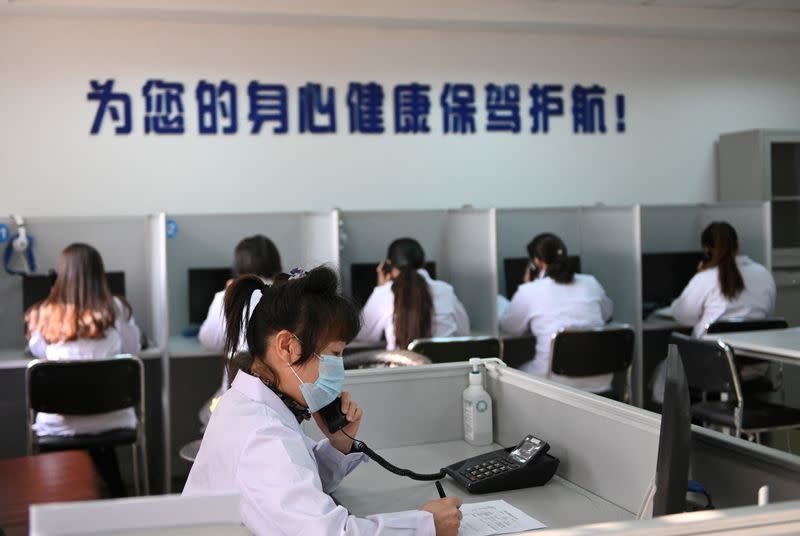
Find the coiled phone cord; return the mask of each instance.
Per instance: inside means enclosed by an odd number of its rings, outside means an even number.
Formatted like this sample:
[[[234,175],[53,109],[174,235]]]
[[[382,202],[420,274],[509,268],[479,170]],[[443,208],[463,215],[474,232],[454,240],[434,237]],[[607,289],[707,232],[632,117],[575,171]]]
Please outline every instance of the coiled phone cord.
[[[410,478],[414,480],[425,481],[434,481],[443,479],[446,475],[445,471],[441,470],[437,473],[421,474],[405,469],[399,468],[389,462],[379,455],[363,442],[350,436],[342,430],[342,433],[353,441],[352,452],[360,452],[365,454],[371,459],[387,470],[397,475]]]

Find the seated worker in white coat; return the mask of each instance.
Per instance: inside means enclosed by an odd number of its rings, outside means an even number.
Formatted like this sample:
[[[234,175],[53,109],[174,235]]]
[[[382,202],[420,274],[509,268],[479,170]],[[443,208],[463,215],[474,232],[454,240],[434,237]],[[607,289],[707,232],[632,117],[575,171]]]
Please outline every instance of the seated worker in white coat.
[[[265,236],[258,234],[241,240],[234,249],[234,257],[233,270],[234,277],[247,274],[257,275],[265,284],[271,284],[274,275],[282,272],[281,256],[274,242]],[[225,342],[226,324],[223,308],[225,288],[216,293],[211,303],[206,317],[199,330],[198,339],[205,348],[217,353],[222,354]],[[228,375],[228,364],[226,359],[223,368],[222,380],[220,388],[200,410],[200,419],[204,426],[208,423],[213,402],[229,388],[230,382]],[[260,298],[260,293],[255,293],[251,305],[251,310]],[[242,339],[242,347],[246,343]]]
[[[307,273],[300,271],[276,276],[273,286],[267,286],[256,276],[241,276],[227,288],[225,307],[228,328],[225,347],[226,356],[235,354],[244,329],[249,351],[233,360],[240,368],[229,390],[223,395],[213,413],[183,492],[188,495],[234,492],[241,494],[241,515],[244,525],[256,535],[440,535],[455,536],[460,524],[460,498],[439,499],[422,505],[421,510],[372,515],[363,519],[353,516],[330,497],[344,477],[366,460],[363,454],[351,453],[353,438],[357,435],[364,412],[347,392],[342,392],[345,375],[341,352],[360,328],[357,307],[339,293],[337,275],[328,267],[319,267]],[[317,412],[340,396],[348,424],[334,435],[328,432]],[[316,444],[305,435],[300,423],[312,417],[326,438]],[[264,295],[251,312],[245,310],[257,290]]]
[[[25,312],[29,349],[36,358],[52,360],[99,359],[125,353],[138,354],[140,350],[140,331],[134,320],[131,307],[123,297],[112,295],[109,289],[102,259],[97,250],[88,244],[74,243],[64,249],[58,259],[56,280],[47,298]],[[96,434],[122,428],[134,428],[138,425],[133,407],[95,415],[77,416],[38,413],[33,428],[38,436],[58,435],[69,436],[84,434]],[[89,451],[98,468],[117,467],[116,456],[113,447],[95,447]],[[101,470],[113,496],[124,496],[124,490],[118,471],[109,473]]]
[[[612,316],[613,304],[598,281],[593,276],[575,273],[568,262],[567,247],[560,238],[548,232],[537,236],[528,244],[527,249],[531,263],[526,270],[525,281],[517,290],[499,320],[500,328],[503,332],[513,335],[532,333],[536,339],[536,353],[532,360],[522,364],[521,370],[539,376],[547,376],[550,369],[551,338],[560,330],[566,328],[591,328],[602,327]],[[611,389],[612,374],[575,378],[552,374],[552,380],[585,390],[595,392],[605,392]]]
[[[720,319],[762,319],[773,313],[776,299],[776,286],[772,274],[763,266],[743,255],[738,255],[738,236],[734,228],[727,222],[713,222],[703,230],[701,241],[705,260],[698,267],[698,272],[690,281],[680,296],[671,305],[672,316],[681,324],[693,326],[693,336],[702,337],[708,326]]]
[[[387,349],[405,348],[416,338],[459,336],[470,335],[469,318],[463,305],[457,297],[452,286],[444,282],[432,279],[424,268],[425,260],[424,250],[416,240],[409,238],[401,238],[392,242],[388,249],[387,258],[377,268],[377,284],[362,311],[363,325],[355,340],[366,342],[378,342],[385,338]]]
[[[676,321],[684,325],[693,326],[693,335],[698,338],[704,336],[709,325],[719,320],[740,319],[763,319],[774,312],[776,297],[776,286],[773,276],[766,268],[747,257],[738,255],[738,236],[734,228],[727,222],[713,222],[705,228],[701,235],[701,243],[705,257],[698,267],[698,272],[690,281],[682,293],[671,305],[671,312]],[[663,362],[656,369],[652,379],[653,399],[657,402],[662,403],[665,379],[665,366]],[[745,382],[759,378],[767,372],[768,363],[743,366],[740,371],[741,378]]]

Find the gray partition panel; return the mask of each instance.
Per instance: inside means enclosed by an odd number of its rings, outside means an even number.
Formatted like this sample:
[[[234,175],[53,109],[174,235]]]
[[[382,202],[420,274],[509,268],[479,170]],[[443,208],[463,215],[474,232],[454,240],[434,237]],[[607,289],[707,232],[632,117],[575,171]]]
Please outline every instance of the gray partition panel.
[[[800,457],[695,426],[692,434],[691,477],[702,483],[713,498],[715,505],[722,508],[751,505],[757,503],[758,489],[763,485],[769,485],[771,502],[794,500],[800,499]]]
[[[658,445],[660,418],[655,414],[544,380],[504,367],[496,367],[496,373],[490,373],[487,386],[494,402],[495,442],[509,447],[529,433],[546,440],[551,446],[550,452],[561,460],[558,472],[560,476],[632,513],[638,512],[655,473]]]
[[[457,295],[467,310],[470,319],[471,331],[479,333],[497,333],[497,280],[495,214],[494,210],[476,210],[466,209],[450,211],[448,215],[444,253],[445,264],[450,266],[450,282],[454,287]]]
[[[468,384],[469,363],[449,363],[443,364],[387,369],[371,369],[348,371],[345,388],[364,410],[364,417],[358,437],[375,449],[398,447],[463,439],[462,393]],[[307,423],[304,428],[309,435],[320,440],[322,436],[315,423]]]
[[[37,273],[45,273],[55,268],[61,251],[70,244],[76,242],[88,243],[97,249],[102,256],[106,271],[125,271],[126,296],[131,305],[138,324],[150,337],[154,330],[152,319],[151,294],[149,279],[150,270],[148,265],[150,242],[150,231],[147,217],[142,216],[122,217],[30,218],[26,220],[28,232],[35,238],[34,249],[37,265]],[[20,278],[1,272],[0,277],[0,291],[3,297],[0,307],[0,348],[25,347],[22,305],[22,286]]]
[[[693,205],[684,206],[641,206],[641,241],[643,253],[654,253],[696,251],[700,249],[700,232],[701,210],[699,206]]]
[[[570,255],[581,255],[581,241],[579,209],[575,208],[532,208],[528,209],[497,209],[496,214],[498,289],[501,294],[505,295],[506,284],[503,265],[505,258],[526,257],[527,253],[526,247],[533,237],[544,232],[551,232],[556,234],[566,243]]]
[[[306,215],[302,213],[264,213],[260,214],[238,214],[186,215],[174,217],[179,229],[178,234],[167,242],[170,315],[170,332],[175,335],[189,326],[188,311],[188,268],[231,267],[233,262],[233,252],[236,245],[242,238],[262,233],[274,241],[280,252],[284,270],[303,265],[308,258],[304,238],[314,226],[305,224]],[[328,251],[333,252],[336,246],[332,244]],[[335,257],[325,261],[335,263]],[[332,226],[335,219],[329,218]],[[332,231],[328,236],[334,237]]]
[[[378,263],[385,259],[388,247],[393,240],[403,237],[414,238],[420,243],[425,251],[427,261],[435,261],[437,266],[437,278],[448,281],[450,276],[450,270],[443,257],[444,243],[446,239],[445,229],[448,216],[445,210],[423,210],[421,211],[375,211],[341,212],[345,237],[342,244],[341,267],[345,292],[351,293],[350,268],[351,263]]]

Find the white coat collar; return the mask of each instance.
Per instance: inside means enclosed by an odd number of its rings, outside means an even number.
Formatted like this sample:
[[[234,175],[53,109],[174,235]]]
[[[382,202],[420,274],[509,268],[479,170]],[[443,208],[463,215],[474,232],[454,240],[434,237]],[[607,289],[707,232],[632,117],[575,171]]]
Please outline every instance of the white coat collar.
[[[426,269],[422,268],[421,268],[417,270],[417,273],[423,277],[427,282],[429,282],[433,281],[433,280]]]
[[[300,425],[292,412],[286,406],[280,398],[265,385],[259,378],[241,371],[239,371],[236,375],[231,387],[249,399],[267,406],[274,411],[282,422],[296,429],[300,429]]]

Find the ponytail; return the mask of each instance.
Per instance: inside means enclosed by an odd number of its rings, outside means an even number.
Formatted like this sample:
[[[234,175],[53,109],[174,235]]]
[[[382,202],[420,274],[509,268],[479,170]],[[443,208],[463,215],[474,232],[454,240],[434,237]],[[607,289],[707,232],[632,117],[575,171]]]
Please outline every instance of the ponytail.
[[[392,290],[394,294],[394,319],[396,343],[397,348],[406,348],[414,339],[430,337],[432,332],[433,301],[427,281],[414,269],[405,267],[400,270],[400,275],[393,280]]]
[[[394,316],[393,320],[395,328],[396,346],[400,348],[406,348],[414,339],[430,337],[432,332],[433,302],[427,280],[416,271],[424,266],[425,260],[425,255],[421,245],[415,240],[411,238],[401,238],[392,242],[388,248],[387,257],[389,266],[396,268],[400,271],[400,275],[394,279],[392,290],[394,294]]]
[[[226,330],[223,356],[230,359],[231,369],[241,369],[249,374],[253,361],[253,355],[263,355],[264,343],[254,340],[252,346],[249,339],[248,319],[252,317],[255,311],[251,311],[251,295],[257,290],[261,290],[263,297],[266,287],[259,277],[254,275],[245,275],[239,277],[230,284],[225,292],[224,311],[226,322]],[[239,353],[243,333],[248,338],[247,343],[250,354]],[[228,378],[233,378],[235,371],[231,370]]]
[[[561,284],[569,284],[573,282],[575,278],[575,266],[569,261],[567,248],[563,241],[557,236],[551,233],[544,233],[538,235],[528,244],[527,248],[530,260],[537,258],[547,265],[546,276]]]
[[[705,268],[717,267],[721,293],[729,300],[733,300],[743,291],[745,287],[742,275],[736,263],[736,256],[739,247],[737,234],[733,226],[726,222],[713,222],[703,230],[701,238],[702,247],[711,250],[711,259]]]

